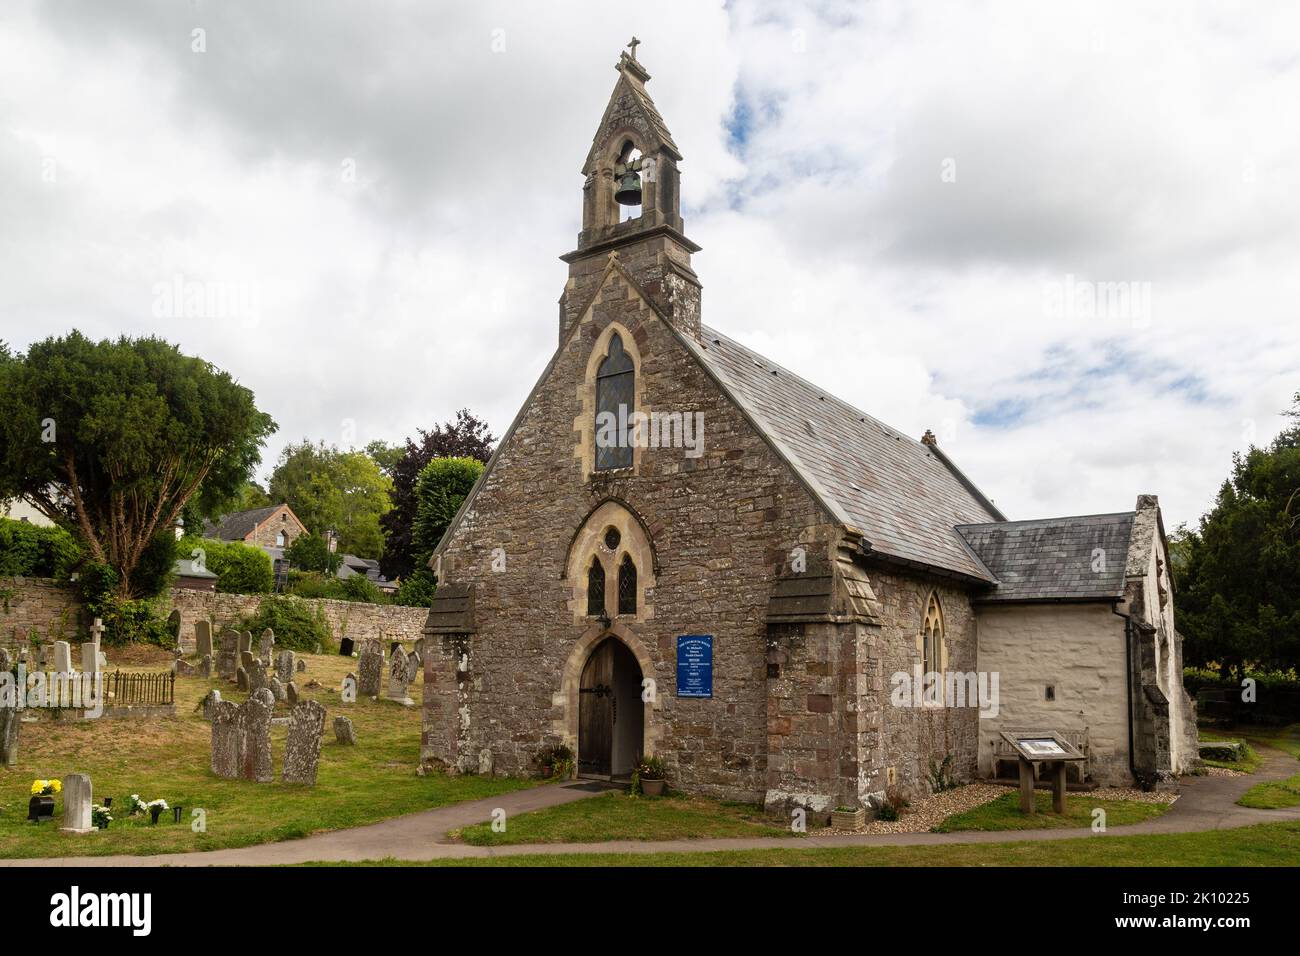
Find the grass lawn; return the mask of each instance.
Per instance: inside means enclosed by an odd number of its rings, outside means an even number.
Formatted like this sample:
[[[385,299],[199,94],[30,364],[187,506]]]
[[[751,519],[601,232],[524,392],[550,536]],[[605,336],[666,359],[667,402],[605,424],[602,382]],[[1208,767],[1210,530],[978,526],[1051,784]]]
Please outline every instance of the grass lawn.
[[[1300,772],[1288,779],[1257,784],[1239,798],[1237,804],[1245,807],[1265,809],[1276,809],[1300,805]]]
[[[621,792],[612,791],[597,797],[516,816],[507,820],[505,832],[493,832],[488,822],[464,828],[454,834],[468,843],[482,846],[533,843],[575,843],[620,840],[662,840],[727,837],[779,837],[792,835],[788,828],[773,826],[755,806],[672,795],[655,798],[633,797]]]
[[[1019,792],[1010,792],[986,804],[951,816],[933,828],[934,832],[950,832],[976,830],[984,831],[1090,827],[1093,822],[1093,809],[1104,809],[1107,827],[1137,823],[1166,812],[1168,804],[1118,800],[1091,799],[1087,794],[1066,794],[1065,814],[1053,813],[1050,792],[1035,791],[1036,814],[1024,816],[1019,809]]]
[[[1205,766],[1234,770],[1246,773],[1255,773],[1262,763],[1262,759],[1258,753],[1244,738],[1223,735],[1215,732],[1199,730],[1199,739],[1206,742],[1235,742],[1241,744],[1242,750],[1241,760],[1233,761],[1207,758],[1202,761]]]
[[[364,699],[345,706],[340,703],[339,685],[356,661],[334,655],[307,655],[308,670],[296,677],[301,693],[327,706],[326,726],[316,787],[278,783],[288,728],[272,726],[272,750],[277,782],[266,784],[218,779],[210,771],[210,728],[197,707],[210,687],[220,688],[224,699],[240,702],[247,697],[226,682],[179,678],[176,683],[176,716],[152,719],[49,720],[22,726],[17,767],[0,767],[0,858],[80,855],[159,854],[226,848],[303,837],[314,832],[356,826],[415,811],[494,795],[532,785],[528,780],[494,777],[416,775],[420,736],[420,708]],[[82,836],[61,835],[62,796],[56,798],[56,821],[38,826],[25,821],[32,779],[61,777],[74,772],[90,774],[96,803],[112,795],[114,820],[108,830]],[[184,823],[149,825],[146,818],[127,818],[124,813],[131,793],[184,807]],[[357,731],[357,746],[338,745],[331,726],[337,714],[349,715]],[[190,810],[206,810],[206,833],[192,833]],[[131,670],[164,670],[164,658],[156,652],[149,665],[130,663]],[[131,656],[109,649],[110,661],[115,667]],[[313,678],[323,685],[317,689],[304,687]],[[284,704],[278,704],[276,716],[288,715]]]
[[[1182,834],[1122,836],[1095,836],[1044,841],[936,846],[889,846],[867,847],[835,846],[831,840],[814,847],[811,840],[798,845],[759,850],[684,853],[525,855],[479,859],[414,862],[386,860],[342,865],[568,867],[605,866],[634,867],[695,866],[849,866],[874,867],[901,866],[1071,866],[1211,867],[1222,866],[1300,866],[1300,821],[1288,821],[1235,829]]]

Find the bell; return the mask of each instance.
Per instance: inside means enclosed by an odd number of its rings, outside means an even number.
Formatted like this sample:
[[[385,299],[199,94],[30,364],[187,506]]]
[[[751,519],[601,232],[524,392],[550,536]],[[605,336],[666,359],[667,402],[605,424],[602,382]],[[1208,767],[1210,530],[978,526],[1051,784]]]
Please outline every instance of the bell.
[[[640,178],[637,172],[629,169],[620,178],[614,197],[619,204],[630,206],[636,206],[642,204],[642,190]]]

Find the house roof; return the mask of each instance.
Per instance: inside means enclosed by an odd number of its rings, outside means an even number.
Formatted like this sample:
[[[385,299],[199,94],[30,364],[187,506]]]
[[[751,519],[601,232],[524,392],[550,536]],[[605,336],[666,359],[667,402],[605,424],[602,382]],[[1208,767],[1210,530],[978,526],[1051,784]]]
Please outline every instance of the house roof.
[[[205,522],[205,535],[220,540],[229,541],[242,540],[259,525],[279,509],[283,505],[275,505],[267,507],[232,513],[224,516],[217,523]]]
[[[726,390],[840,522],[863,533],[875,553],[989,582],[995,578],[955,531],[954,526],[1004,520],[1002,514],[937,448],[907,436],[706,325],[699,344],[682,337]]]
[[[963,525],[956,529],[999,581],[995,589],[983,601],[1117,600],[1123,593],[1135,512]]]
[[[175,561],[174,566],[174,572],[178,577],[208,579],[215,579],[219,577],[205,567],[198,564],[191,558],[182,558]]]

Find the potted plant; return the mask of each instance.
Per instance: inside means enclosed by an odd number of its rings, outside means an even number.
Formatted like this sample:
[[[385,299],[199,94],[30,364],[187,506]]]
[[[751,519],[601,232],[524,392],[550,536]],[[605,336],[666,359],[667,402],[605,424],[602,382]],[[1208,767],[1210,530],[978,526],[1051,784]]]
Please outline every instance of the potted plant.
[[[533,761],[538,768],[540,775],[545,778],[566,779],[571,776],[574,768],[573,755],[572,751],[568,746],[562,744],[544,747],[534,756]]]
[[[664,765],[659,757],[653,756],[641,760],[636,769],[636,775],[641,792],[647,796],[656,797],[662,795],[666,785]]]
[[[856,831],[862,829],[865,825],[865,808],[861,806],[855,807],[843,805],[834,808],[832,812],[832,826],[837,829]]]
[[[168,809],[168,805],[166,801],[162,799],[157,799],[149,802],[146,806],[150,814],[152,824],[156,825],[162,812]]]
[[[57,779],[47,780],[39,779],[34,780],[30,789],[31,797],[29,804],[28,820],[38,823],[53,819],[55,802],[53,796],[61,792],[61,782]]]
[[[98,829],[102,830],[107,829],[113,818],[110,813],[108,806],[104,805],[94,804],[92,807],[92,825]]]

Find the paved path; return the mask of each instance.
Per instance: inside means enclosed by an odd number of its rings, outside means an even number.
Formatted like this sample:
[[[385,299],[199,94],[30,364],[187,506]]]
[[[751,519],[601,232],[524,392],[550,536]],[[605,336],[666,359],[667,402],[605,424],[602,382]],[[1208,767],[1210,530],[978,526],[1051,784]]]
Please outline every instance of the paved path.
[[[1092,836],[1090,829],[1050,829],[1015,831],[850,835],[792,840],[777,838],[738,838],[659,841],[615,841],[581,844],[545,844],[481,847],[449,842],[447,831],[490,819],[496,808],[504,809],[508,817],[593,796],[600,790],[585,789],[583,784],[538,787],[421,812],[362,827],[319,834],[304,839],[225,850],[146,856],[107,856],[0,861],[0,866],[166,866],[267,865],[330,861],[465,859],[533,854],[698,852],[753,849],[960,844],[1054,840]],[[1263,763],[1255,774],[1236,777],[1189,777],[1182,780],[1181,796],[1164,815],[1137,824],[1110,829],[1109,835],[1160,834],[1234,828],[1282,820],[1300,819],[1300,807],[1262,811],[1236,806],[1235,801],[1255,783],[1294,775],[1297,761],[1285,753],[1260,748]]]

